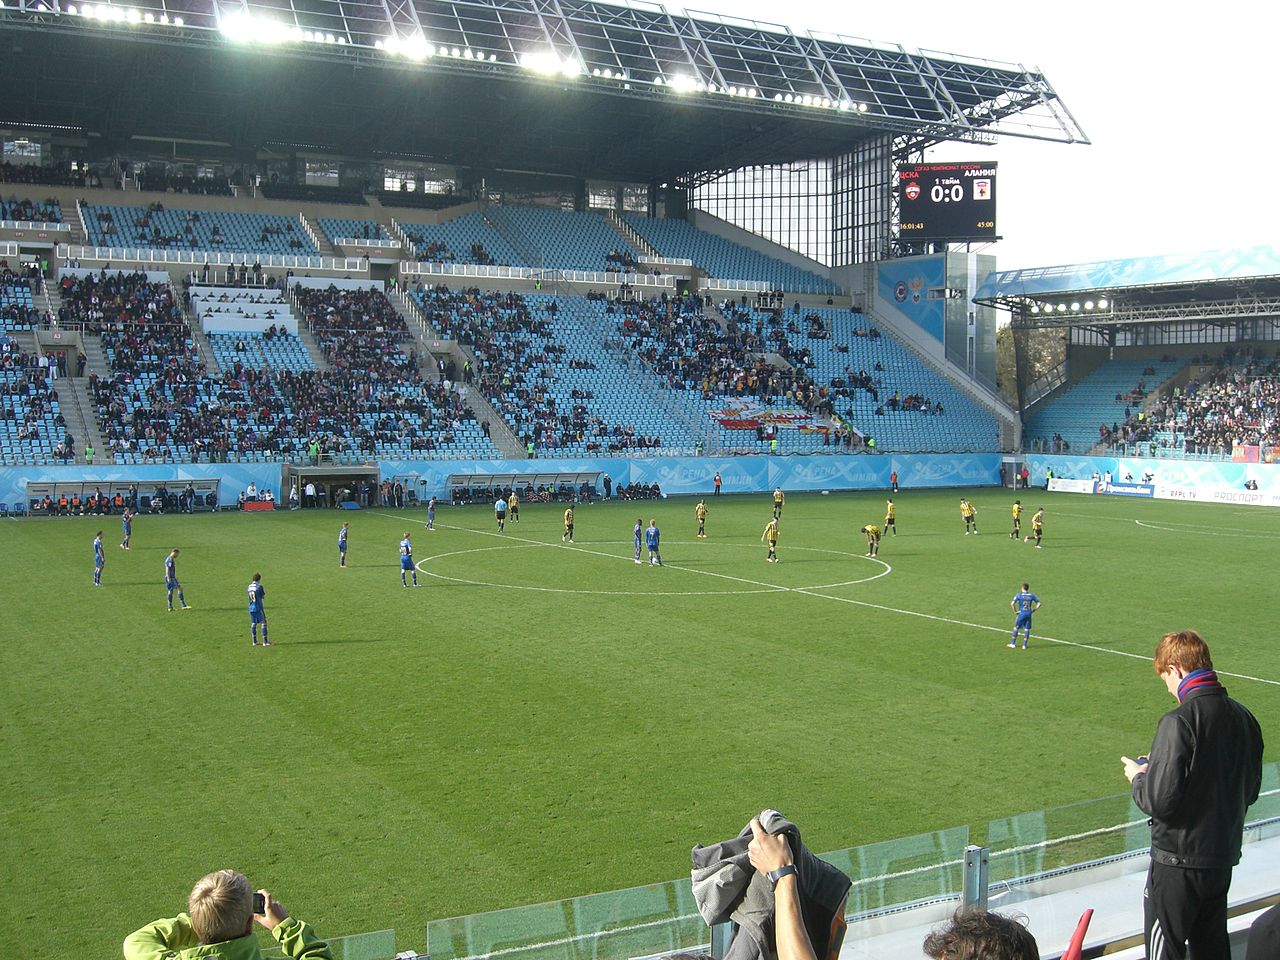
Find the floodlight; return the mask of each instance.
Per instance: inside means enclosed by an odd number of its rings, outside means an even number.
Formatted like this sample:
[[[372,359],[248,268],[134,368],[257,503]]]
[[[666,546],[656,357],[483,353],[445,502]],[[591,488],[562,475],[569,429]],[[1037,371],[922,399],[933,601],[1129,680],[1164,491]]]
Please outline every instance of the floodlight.
[[[173,25],[176,27],[184,27],[184,19],[181,17],[175,17],[173,20]]]
[[[1084,310],[1088,311],[1092,311],[1095,305],[1092,300],[1086,300],[1084,303]]]
[[[167,13],[162,13],[159,19],[159,23],[163,25],[169,25],[170,22]]]
[[[678,74],[669,81],[671,87],[679,93],[690,93],[698,90],[701,85],[697,79],[688,75]]]
[[[76,16],[78,12],[76,6],[73,4],[69,4],[67,7],[65,12],[69,15]],[[4,6],[2,0],[0,0],[0,6]]]
[[[1078,312],[1081,308],[1081,304],[1077,301],[1073,301],[1070,306],[1070,309],[1074,312]]]
[[[823,97],[821,104],[824,108],[830,108],[832,105],[832,101],[828,98]]]
[[[126,13],[126,20],[130,23],[135,24],[141,22],[141,13],[135,8],[129,8]]]
[[[1039,305],[1035,303],[1032,303],[1029,312],[1032,314],[1038,314],[1040,311]]]
[[[520,59],[521,66],[536,73],[549,76],[558,72],[560,68],[560,60],[554,52],[547,50],[525,52]]]
[[[868,111],[868,104],[864,103],[859,103],[858,108],[859,112],[863,112],[864,113]]]
[[[1104,298],[1100,298],[1097,305],[1099,309],[1104,310],[1108,309],[1110,303]]]
[[[496,54],[491,53],[489,56],[489,62],[496,62],[497,59]]]
[[[748,88],[747,93],[748,98],[755,98],[759,95],[757,89],[753,88]]]
[[[1067,308],[1066,303],[1059,303],[1057,306],[1057,312],[1062,313],[1066,312]]]

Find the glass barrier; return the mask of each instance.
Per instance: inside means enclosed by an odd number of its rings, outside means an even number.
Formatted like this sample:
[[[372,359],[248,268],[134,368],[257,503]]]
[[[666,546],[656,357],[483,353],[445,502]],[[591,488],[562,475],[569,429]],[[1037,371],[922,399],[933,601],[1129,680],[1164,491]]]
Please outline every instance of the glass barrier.
[[[426,947],[432,960],[627,960],[684,951],[707,952],[712,934],[697,911],[688,877],[671,882],[474,915],[429,922]],[[1114,796],[993,820],[986,825],[985,844],[989,851],[989,897],[993,906],[1007,907],[1082,882],[1076,868],[1091,863],[1122,874],[1146,872],[1150,835],[1147,818],[1125,793]],[[964,852],[970,841],[970,827],[964,826],[822,854],[821,858],[853,879],[845,914],[850,921],[923,902],[961,900]],[[1245,834],[1246,845],[1280,835],[1280,762],[1264,766],[1260,798],[1250,809]],[[393,930],[333,939],[335,960],[390,960],[396,951]],[[1074,923],[1079,905],[1072,899],[1060,905],[1069,914],[1063,922]]]
[[[383,930],[334,938],[327,940],[334,960],[390,960],[396,954],[395,933],[393,929]],[[285,956],[274,947],[264,954],[267,960],[276,960]]]
[[[427,950],[433,960],[614,960],[696,948],[709,943],[709,931],[695,908],[690,881],[683,880],[470,916],[434,921],[427,926]]]
[[[969,827],[963,826],[910,837],[880,842],[821,855],[822,859],[844,872],[853,882],[846,904],[846,917],[853,918],[896,905],[924,900],[957,897],[962,890],[964,851],[969,842]]]
[[[991,887],[1014,884],[1042,877],[1050,872],[1079,864],[1147,850],[1151,840],[1146,816],[1134,805],[1129,795],[1125,794],[990,821],[987,826],[986,845],[990,851],[989,880]]]

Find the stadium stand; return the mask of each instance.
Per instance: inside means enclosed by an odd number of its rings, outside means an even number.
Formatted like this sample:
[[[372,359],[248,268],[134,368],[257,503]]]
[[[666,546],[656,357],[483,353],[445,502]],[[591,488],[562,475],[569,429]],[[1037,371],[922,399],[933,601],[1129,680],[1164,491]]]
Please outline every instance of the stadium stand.
[[[1229,351],[1217,359],[1202,358],[1198,364],[1214,368],[1205,377],[1190,377],[1184,387],[1165,389],[1149,410],[1132,413],[1118,426],[1103,424],[1099,430],[1102,440],[1114,451],[1126,453],[1138,445],[1154,456],[1230,459],[1236,446],[1255,446],[1270,449],[1280,446],[1280,354],[1248,351]]]
[[[513,223],[530,238],[541,255],[543,262],[526,265],[556,269],[593,271],[618,270],[628,262],[633,270],[640,254],[596,213],[584,213],[538,208],[505,207],[504,211]]]
[[[1146,395],[1175,374],[1182,365],[1179,361],[1139,359],[1115,359],[1107,362],[1072,384],[1064,391],[1033,412],[1024,429],[1028,448],[1057,453],[1074,451],[1083,455],[1104,439],[1098,430],[1101,424],[1117,424],[1129,417],[1133,409],[1141,406]]]
[[[316,368],[300,339],[273,326],[264,331],[251,330],[236,332],[225,331],[207,334],[215,360],[221,370],[237,374],[245,368],[297,372],[310,371]]]
[[[35,306],[29,279],[17,275],[11,269],[0,269],[0,331],[8,331],[31,330],[40,323],[40,315]]]
[[[15,340],[0,336],[0,462],[11,465],[30,465],[69,461],[74,455],[74,438],[68,437],[54,381],[50,381],[45,371],[37,368],[35,357],[19,350]]]
[[[63,223],[62,208],[56,199],[37,201],[12,197],[8,199],[0,199],[0,220],[6,220],[51,223]]]
[[[332,243],[340,239],[352,239],[393,241],[394,239],[382,224],[369,220],[338,218],[316,218],[320,228]]]
[[[410,292],[430,322],[443,333],[471,347],[481,363],[477,379],[484,394],[521,439],[539,451],[568,456],[662,448],[690,449],[694,442],[689,429],[652,402],[638,384],[637,372],[606,351],[586,322],[588,302],[585,297],[488,293],[419,287]]]
[[[88,241],[91,245],[240,252],[273,255],[318,255],[319,251],[307,236],[299,218],[278,215],[237,213],[166,208],[159,204],[142,207],[94,205],[85,204],[82,209]]]
[[[839,290],[831,281],[819,275],[765,255],[749,248],[696,228],[683,220],[626,215],[625,219],[641,236],[664,256],[690,259],[710,276],[716,278],[767,282],[772,289],[780,289],[795,293],[836,294]]]
[[[401,223],[400,228],[413,246],[416,258],[420,261],[449,262],[507,266],[522,265],[522,260],[502,235],[486,222],[482,213],[473,211],[439,224]]]

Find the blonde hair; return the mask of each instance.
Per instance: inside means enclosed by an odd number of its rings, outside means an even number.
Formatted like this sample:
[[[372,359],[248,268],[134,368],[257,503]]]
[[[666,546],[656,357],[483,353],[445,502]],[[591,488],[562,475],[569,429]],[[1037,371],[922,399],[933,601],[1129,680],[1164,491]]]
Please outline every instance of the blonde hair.
[[[193,928],[201,944],[218,943],[242,937],[252,917],[253,905],[253,891],[247,878],[241,873],[228,869],[210,873],[197,882],[189,897],[188,908]]]

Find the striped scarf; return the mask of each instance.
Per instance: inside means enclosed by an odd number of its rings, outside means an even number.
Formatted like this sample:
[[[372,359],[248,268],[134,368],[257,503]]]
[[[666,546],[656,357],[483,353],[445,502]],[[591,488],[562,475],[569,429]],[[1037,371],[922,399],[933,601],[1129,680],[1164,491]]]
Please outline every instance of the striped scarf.
[[[1211,668],[1202,668],[1186,674],[1179,684],[1177,691],[1178,700],[1182,702],[1191,691],[1202,688],[1222,688],[1215,671]]]

